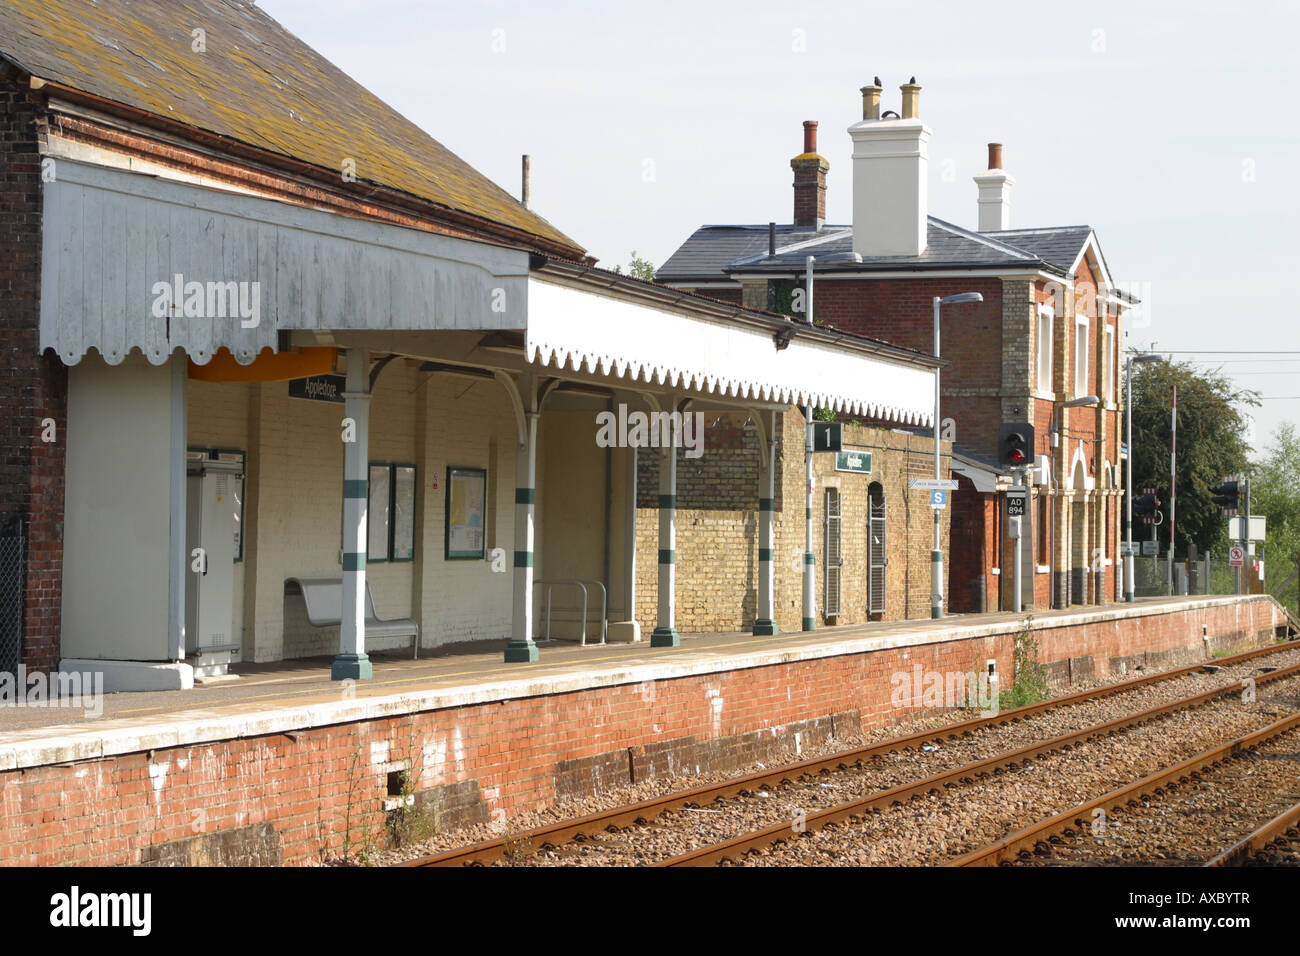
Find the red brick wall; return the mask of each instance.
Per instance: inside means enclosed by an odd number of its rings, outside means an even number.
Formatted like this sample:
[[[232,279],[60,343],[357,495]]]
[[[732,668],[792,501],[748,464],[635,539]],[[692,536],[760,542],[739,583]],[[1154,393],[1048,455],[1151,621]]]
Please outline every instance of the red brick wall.
[[[0,773],[0,863],[121,865],[155,860],[300,863],[365,843],[364,833],[383,834],[388,761],[409,760],[421,807],[436,807],[443,822],[500,819],[510,814],[646,779],[705,769],[730,770],[753,762],[794,759],[793,733],[809,745],[895,720],[906,712],[891,705],[891,675],[914,670],[966,673],[995,657],[1004,681],[1010,676],[1016,623],[997,633],[965,640],[466,706],[279,734]],[[1201,658],[1201,625],[1216,639],[1212,649],[1237,647],[1270,639],[1283,614],[1270,598],[1034,632],[1042,660],[1059,683],[1071,675],[1109,676],[1122,663],[1171,664]]]
[[[0,75],[0,409],[0,527],[16,516],[29,521],[22,659],[30,668],[44,670],[57,664],[61,595],[64,438],[66,423],[66,370],[57,359],[38,355],[42,191],[41,160],[37,147],[44,128],[35,101],[11,78]],[[42,419],[54,419],[56,441],[41,441]]]

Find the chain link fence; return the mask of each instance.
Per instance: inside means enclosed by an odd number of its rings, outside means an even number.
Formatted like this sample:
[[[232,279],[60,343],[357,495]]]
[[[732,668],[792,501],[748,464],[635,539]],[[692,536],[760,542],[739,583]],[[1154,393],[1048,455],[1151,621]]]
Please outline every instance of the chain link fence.
[[[24,525],[21,519],[15,518],[6,523],[0,531],[0,672],[16,673],[21,657],[25,580],[25,542]]]

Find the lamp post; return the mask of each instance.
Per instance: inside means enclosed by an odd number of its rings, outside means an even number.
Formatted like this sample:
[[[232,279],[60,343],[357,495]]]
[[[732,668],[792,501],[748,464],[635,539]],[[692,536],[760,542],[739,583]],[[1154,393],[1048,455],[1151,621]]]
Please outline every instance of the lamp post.
[[[1132,408],[1132,367],[1135,362],[1142,364],[1164,360],[1161,355],[1149,353],[1130,355],[1126,361],[1126,514],[1125,522],[1126,530],[1126,553],[1124,563],[1125,587],[1125,601],[1131,603],[1135,597],[1135,586],[1132,529],[1132,509],[1133,493],[1132,470],[1133,461]]]
[[[1054,406],[1052,418],[1049,427],[1049,438],[1050,446],[1054,450],[1061,446],[1059,413],[1064,408],[1095,406],[1101,403],[1097,395],[1086,395]],[[1053,465],[1052,476],[1053,503],[1050,510],[1051,518],[1051,552],[1050,557],[1052,598],[1051,605],[1056,608],[1056,584],[1055,580],[1056,570],[1056,524],[1057,502],[1059,495],[1058,473],[1061,469]],[[1061,455],[1061,464],[1064,465],[1064,455]]]
[[[806,421],[805,442],[805,550],[803,560],[802,589],[802,629],[809,632],[815,629],[817,616],[815,555],[813,549],[813,518],[815,474],[814,463],[814,409],[811,404],[803,409]],[[805,320],[807,325],[813,326],[814,268],[818,258],[809,254],[805,259],[805,284],[806,295]],[[824,263],[837,262],[862,263],[860,254],[851,252],[823,255],[820,261]]]
[[[815,556],[813,550],[814,458],[814,409],[810,403],[804,410],[806,423],[805,440],[805,550],[803,560],[802,589],[802,631],[811,631],[815,629],[816,609]],[[806,259],[806,292],[805,315],[807,325],[813,326],[814,256],[808,255]]]
[[[932,582],[931,591],[931,614],[933,620],[943,617],[943,560],[939,509],[935,507],[933,519],[933,547],[931,555]],[[966,292],[943,297],[933,297],[933,333],[935,358],[940,358],[940,311],[943,306],[983,302],[982,293]],[[934,479],[941,480],[940,449],[940,370],[936,367],[934,371],[934,404],[933,439]]]

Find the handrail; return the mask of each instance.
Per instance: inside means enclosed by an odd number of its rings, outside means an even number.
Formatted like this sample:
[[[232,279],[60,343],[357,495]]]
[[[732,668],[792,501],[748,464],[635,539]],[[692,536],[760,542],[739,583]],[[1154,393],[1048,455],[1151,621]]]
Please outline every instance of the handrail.
[[[548,642],[552,640],[550,632],[553,586],[558,585],[578,586],[582,593],[581,635],[580,646],[587,646],[587,623],[588,595],[587,584],[593,584],[599,587],[602,594],[601,621],[601,634],[599,644],[604,645],[607,641],[607,630],[608,592],[604,583],[595,579],[562,578],[564,579],[534,579],[533,586],[546,585],[545,634],[544,640]]]

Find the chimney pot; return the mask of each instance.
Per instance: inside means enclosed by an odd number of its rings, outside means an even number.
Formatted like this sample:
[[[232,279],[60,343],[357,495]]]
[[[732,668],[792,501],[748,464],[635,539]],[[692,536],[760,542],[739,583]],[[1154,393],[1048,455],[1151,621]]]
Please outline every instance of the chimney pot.
[[[882,89],[878,78],[874,79],[873,85],[865,86],[861,88],[863,100],[863,121],[869,121],[880,120],[880,104]]]
[[[988,169],[993,170],[1002,170],[1002,144],[998,143],[988,143]]]
[[[804,132],[803,153],[817,153],[817,135],[818,121],[803,121]]]
[[[910,81],[900,87],[902,94],[902,119],[919,119],[919,95],[921,88],[915,81],[913,76]]]

